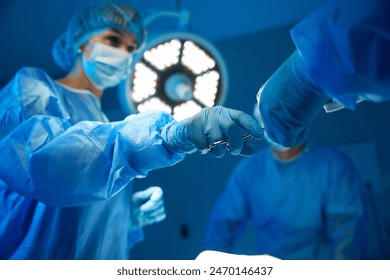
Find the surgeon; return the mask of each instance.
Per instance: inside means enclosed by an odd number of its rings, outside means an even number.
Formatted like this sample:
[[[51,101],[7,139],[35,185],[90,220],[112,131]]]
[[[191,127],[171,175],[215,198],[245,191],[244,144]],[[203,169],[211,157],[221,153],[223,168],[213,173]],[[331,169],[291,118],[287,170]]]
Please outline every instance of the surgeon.
[[[295,147],[305,142],[308,129],[311,124],[323,107],[329,112],[344,107],[351,109],[355,109],[357,103],[364,100],[376,102],[382,102],[390,99],[390,27],[390,0],[331,0],[311,15],[295,26],[291,31],[292,38],[296,46],[296,50],[279,68],[261,88],[258,93],[259,106],[263,124],[269,139],[286,147]]]
[[[252,157],[241,161],[234,170],[227,183],[226,187],[214,206],[206,228],[205,240],[206,250],[234,253],[238,242],[249,222],[253,222],[257,244],[257,255],[268,255],[285,260],[350,259],[366,259],[368,236],[367,223],[368,203],[363,182],[353,165],[346,156],[330,146],[311,144],[305,144],[289,149],[282,148],[270,141],[270,147],[261,149]]]
[[[252,117],[239,111],[221,107],[206,108],[193,117],[177,123],[168,113],[155,111],[129,116],[123,121],[109,122],[101,109],[100,99],[105,89],[116,85],[129,75],[128,70],[134,53],[145,42],[145,30],[140,13],[128,4],[111,1],[100,1],[84,8],[71,20],[65,32],[54,44],[53,53],[55,60],[68,74],[56,81],[44,71],[36,68],[22,68],[0,92],[0,150],[2,162],[0,166],[0,259],[128,259],[131,246],[142,239],[142,227],[162,220],[165,216],[162,189],[155,186],[133,194],[130,182],[135,178],[145,177],[149,171],[174,165],[187,155],[198,151],[220,157],[228,151],[234,155],[250,155],[254,148],[242,139],[244,135],[249,134],[256,138],[262,138],[262,130]],[[222,145],[209,149],[213,143],[220,140],[227,141],[229,149]]]

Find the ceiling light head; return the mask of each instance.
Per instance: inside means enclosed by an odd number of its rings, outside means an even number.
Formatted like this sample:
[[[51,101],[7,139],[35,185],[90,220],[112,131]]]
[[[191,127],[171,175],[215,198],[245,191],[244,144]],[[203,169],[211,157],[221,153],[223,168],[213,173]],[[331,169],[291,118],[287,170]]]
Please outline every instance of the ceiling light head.
[[[122,106],[128,114],[140,112],[151,109],[158,109],[163,110],[173,115],[175,119],[180,120],[192,116],[205,107],[211,107],[223,103],[227,88],[227,73],[224,61],[214,46],[203,38],[188,32],[174,32],[156,37],[148,42],[143,50],[135,57],[130,78],[125,81],[120,88],[120,98]]]

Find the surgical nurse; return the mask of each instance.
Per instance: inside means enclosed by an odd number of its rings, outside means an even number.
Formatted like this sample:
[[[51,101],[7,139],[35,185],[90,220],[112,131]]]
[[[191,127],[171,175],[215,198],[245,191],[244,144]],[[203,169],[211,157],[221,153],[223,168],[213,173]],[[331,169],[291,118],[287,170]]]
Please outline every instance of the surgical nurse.
[[[180,122],[175,121],[168,113],[153,111],[131,116],[122,121],[109,123],[101,108],[100,99],[105,89],[116,85],[127,76],[133,52],[141,46],[145,39],[145,32],[140,13],[128,4],[111,1],[100,1],[84,8],[71,20],[65,33],[56,41],[53,50],[55,61],[69,74],[57,80],[52,79],[45,71],[35,68],[22,68],[0,92],[0,147],[2,163],[0,167],[0,259],[127,259],[132,245],[142,239],[142,226],[160,221],[165,217],[162,201],[162,190],[155,186],[139,193],[132,194],[131,183],[132,179],[146,176],[149,171],[173,165],[195,151],[206,151],[213,142],[224,140],[229,143],[229,153],[247,155],[253,152],[252,147],[243,140],[243,135],[249,134],[257,138],[262,138],[262,130],[253,118],[239,111],[221,107],[206,108],[193,117]],[[224,146],[218,146],[210,152],[217,157],[223,156],[227,150]]]

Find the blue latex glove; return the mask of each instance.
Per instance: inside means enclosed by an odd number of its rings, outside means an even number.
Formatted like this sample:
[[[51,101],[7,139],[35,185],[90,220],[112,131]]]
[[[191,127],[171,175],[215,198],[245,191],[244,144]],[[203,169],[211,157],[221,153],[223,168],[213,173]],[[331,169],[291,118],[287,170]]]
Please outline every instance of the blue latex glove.
[[[179,122],[173,122],[164,127],[161,134],[165,141],[178,152],[192,153],[198,150],[204,153],[208,152],[217,157],[222,157],[228,151],[234,155],[240,155],[247,156],[254,153],[254,148],[242,137],[247,134],[251,135],[255,138],[259,139],[263,137],[263,133],[261,128],[257,121],[251,116],[243,112],[219,106],[215,107],[207,108],[202,109],[199,113],[194,116]],[[214,143],[222,140],[227,141],[228,145],[219,145],[209,151],[210,146]]]
[[[305,66],[297,52],[294,52],[279,68],[271,77],[260,89],[257,95],[262,122],[268,139],[285,147],[295,147],[305,142],[309,126],[317,116],[323,106],[330,98],[319,89],[313,82],[308,79]]]
[[[141,227],[162,221],[166,217],[163,198],[163,191],[159,186],[154,186],[148,188],[145,190],[134,193],[132,197],[132,206],[131,223],[131,227]]]

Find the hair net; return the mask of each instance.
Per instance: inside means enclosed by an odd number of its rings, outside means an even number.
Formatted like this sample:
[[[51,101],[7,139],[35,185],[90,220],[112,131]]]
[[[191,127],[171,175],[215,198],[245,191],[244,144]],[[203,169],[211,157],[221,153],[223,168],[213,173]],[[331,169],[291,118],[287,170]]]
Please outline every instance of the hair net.
[[[64,34],[58,38],[54,44],[52,52],[55,61],[63,70],[68,71],[74,66],[77,56],[79,46],[85,42],[91,37],[100,32],[106,29],[126,30],[135,35],[137,39],[138,46],[143,45],[145,38],[145,29],[140,12],[126,3],[114,1],[105,1],[101,2],[94,2],[88,5],[72,18]]]

